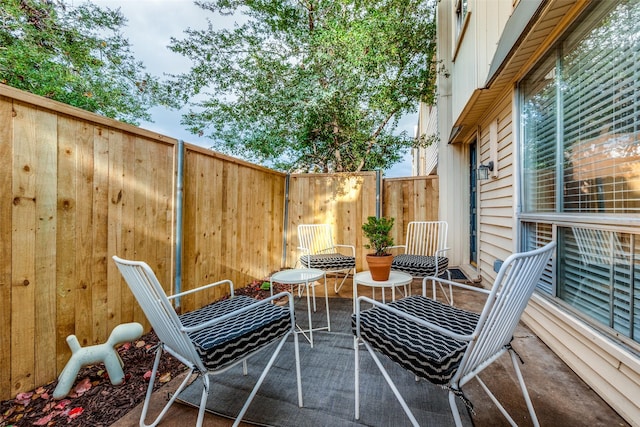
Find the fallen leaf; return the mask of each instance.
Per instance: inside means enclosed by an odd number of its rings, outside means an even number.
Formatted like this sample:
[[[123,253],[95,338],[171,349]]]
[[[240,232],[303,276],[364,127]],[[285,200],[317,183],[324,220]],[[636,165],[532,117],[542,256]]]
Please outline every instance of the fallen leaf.
[[[146,342],[141,340],[136,342],[136,347],[139,348],[144,347],[146,344]]]
[[[171,374],[172,373],[168,372],[160,376],[159,381],[161,383],[166,383],[170,381],[171,379]]]
[[[42,426],[46,425],[50,422],[51,422],[53,418],[60,414],[60,411],[54,411],[43,417],[35,421],[33,425],[38,426]]]
[[[16,395],[15,402],[21,405],[26,406],[31,402],[31,397],[33,396],[33,392],[24,392]]]
[[[87,391],[92,387],[92,385],[88,377],[86,377],[79,383],[78,383],[74,389],[74,392],[79,396],[83,394]]]
[[[152,372],[150,371],[152,370],[148,370],[148,372],[147,370],[143,376],[143,378],[147,381],[149,381],[151,377]]]
[[[67,399],[65,399],[61,401],[54,407],[57,409],[63,409],[71,403],[71,401]]]
[[[68,417],[69,419],[73,419],[76,418],[82,414],[84,410],[83,409],[82,407],[76,407],[69,412]]]
[[[54,401],[50,401],[52,402],[48,402],[43,408],[43,412],[48,412],[56,406],[56,402]]]

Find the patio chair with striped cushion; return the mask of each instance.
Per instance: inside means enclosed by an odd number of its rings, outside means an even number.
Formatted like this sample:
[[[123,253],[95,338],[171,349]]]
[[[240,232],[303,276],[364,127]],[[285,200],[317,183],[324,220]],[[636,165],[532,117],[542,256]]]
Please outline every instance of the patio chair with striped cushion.
[[[474,377],[511,425],[517,425],[495,396],[478,376],[484,369],[508,351],[533,424],[538,425],[538,421],[518,364],[520,360],[511,345],[515,328],[554,250],[555,242],[551,242],[542,248],[523,253],[513,254],[506,259],[498,273],[493,287],[489,290],[470,286],[433,277],[423,278],[423,296],[415,295],[385,305],[369,298],[359,296],[353,318],[353,331],[357,341],[355,348],[355,415],[359,420],[359,348],[362,343],[370,354],[414,426],[419,424],[376,354],[380,352],[416,376],[442,386],[449,391],[449,402],[456,425],[461,427],[462,423],[456,404],[456,395],[471,407],[461,388]],[[474,313],[425,297],[427,280],[434,280],[487,295],[482,313]],[[373,304],[373,308],[361,310],[362,301]]]
[[[301,253],[299,260],[300,264],[305,268],[314,268],[323,270],[327,273],[336,273],[336,278],[334,284],[334,292],[338,293],[351,271],[354,276],[356,272],[355,245],[338,244],[334,243],[331,224],[300,224],[298,227],[298,236],[299,244],[298,249]],[[337,273],[344,273],[345,275],[339,285]]]
[[[449,260],[445,253],[449,250],[446,246],[447,240],[448,225],[446,221],[413,221],[408,223],[405,244],[394,246],[388,249],[403,248],[403,253],[395,255],[392,265],[392,270],[404,272],[415,278],[423,278],[429,276],[439,277],[448,270]],[[444,295],[450,304],[453,304],[452,289],[449,285],[449,296],[440,285]],[[433,297],[436,298],[436,282],[433,281]],[[447,279],[451,279],[450,274]]]
[[[190,371],[150,427],[158,424],[195,372],[203,383],[203,389],[196,426],[202,426],[210,385],[209,374],[220,373],[242,362],[245,375],[247,359],[258,352],[264,350],[273,352],[272,356],[236,418],[234,426],[238,425],[288,337],[292,335],[294,339],[295,359],[298,393],[298,404],[302,408],[301,378],[298,337],[295,331],[294,308],[292,295],[286,291],[260,301],[246,296],[234,296],[233,283],[227,279],[168,297],[150,267],[145,262],[124,260],[114,255],[114,261],[161,342],[156,349],[156,355],[139,424],[144,427],[162,352],[169,353],[187,366]],[[230,288],[230,297],[179,316],[174,309],[170,300],[217,286],[226,286]],[[287,296],[289,304],[284,307],[271,302]]]

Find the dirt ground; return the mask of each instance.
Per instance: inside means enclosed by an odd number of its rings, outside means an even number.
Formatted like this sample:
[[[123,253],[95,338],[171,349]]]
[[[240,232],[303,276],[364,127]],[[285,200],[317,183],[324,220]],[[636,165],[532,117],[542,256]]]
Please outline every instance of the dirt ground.
[[[0,427],[17,426],[50,426],[63,425],[71,427],[90,426],[109,426],[143,402],[147,390],[148,380],[155,356],[155,347],[158,342],[157,336],[151,331],[136,341],[124,344],[118,348],[118,352],[124,363],[125,380],[123,384],[115,386],[111,384],[103,364],[84,367],[80,372],[68,396],[60,400],[54,400],[52,394],[57,385],[55,381],[29,392],[18,394],[16,398],[0,402]],[[166,383],[186,370],[185,366],[169,355],[163,355],[159,369],[159,377],[155,384],[154,390],[158,390]],[[261,281],[256,280],[245,287],[236,290],[236,294],[251,296],[258,299],[267,298],[270,294],[269,290],[260,290]],[[280,288],[288,290],[288,286],[276,285],[274,290],[279,292]]]

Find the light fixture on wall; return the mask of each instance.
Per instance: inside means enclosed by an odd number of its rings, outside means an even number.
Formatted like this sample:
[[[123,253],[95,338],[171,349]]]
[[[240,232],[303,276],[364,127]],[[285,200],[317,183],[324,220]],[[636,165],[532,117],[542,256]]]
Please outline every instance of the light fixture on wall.
[[[480,181],[489,179],[489,172],[494,170],[494,163],[493,161],[489,161],[486,165],[481,163],[478,167],[477,172],[477,179]]]

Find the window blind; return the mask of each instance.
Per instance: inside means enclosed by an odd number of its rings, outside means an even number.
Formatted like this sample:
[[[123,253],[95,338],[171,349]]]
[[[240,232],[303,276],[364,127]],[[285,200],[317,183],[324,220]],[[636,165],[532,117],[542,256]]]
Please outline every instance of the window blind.
[[[593,7],[519,84],[522,134],[521,157],[523,211],[528,219],[521,223],[524,250],[539,247],[555,236],[558,242],[555,265],[557,275],[549,267],[538,286],[540,291],[560,299],[595,321],[640,342],[640,232],[623,232],[591,223],[593,217],[615,216],[616,223],[623,224],[625,217],[636,217],[640,210],[640,1],[595,2]],[[567,226],[566,213],[581,218],[575,226]],[[536,213],[544,214],[536,221]]]

